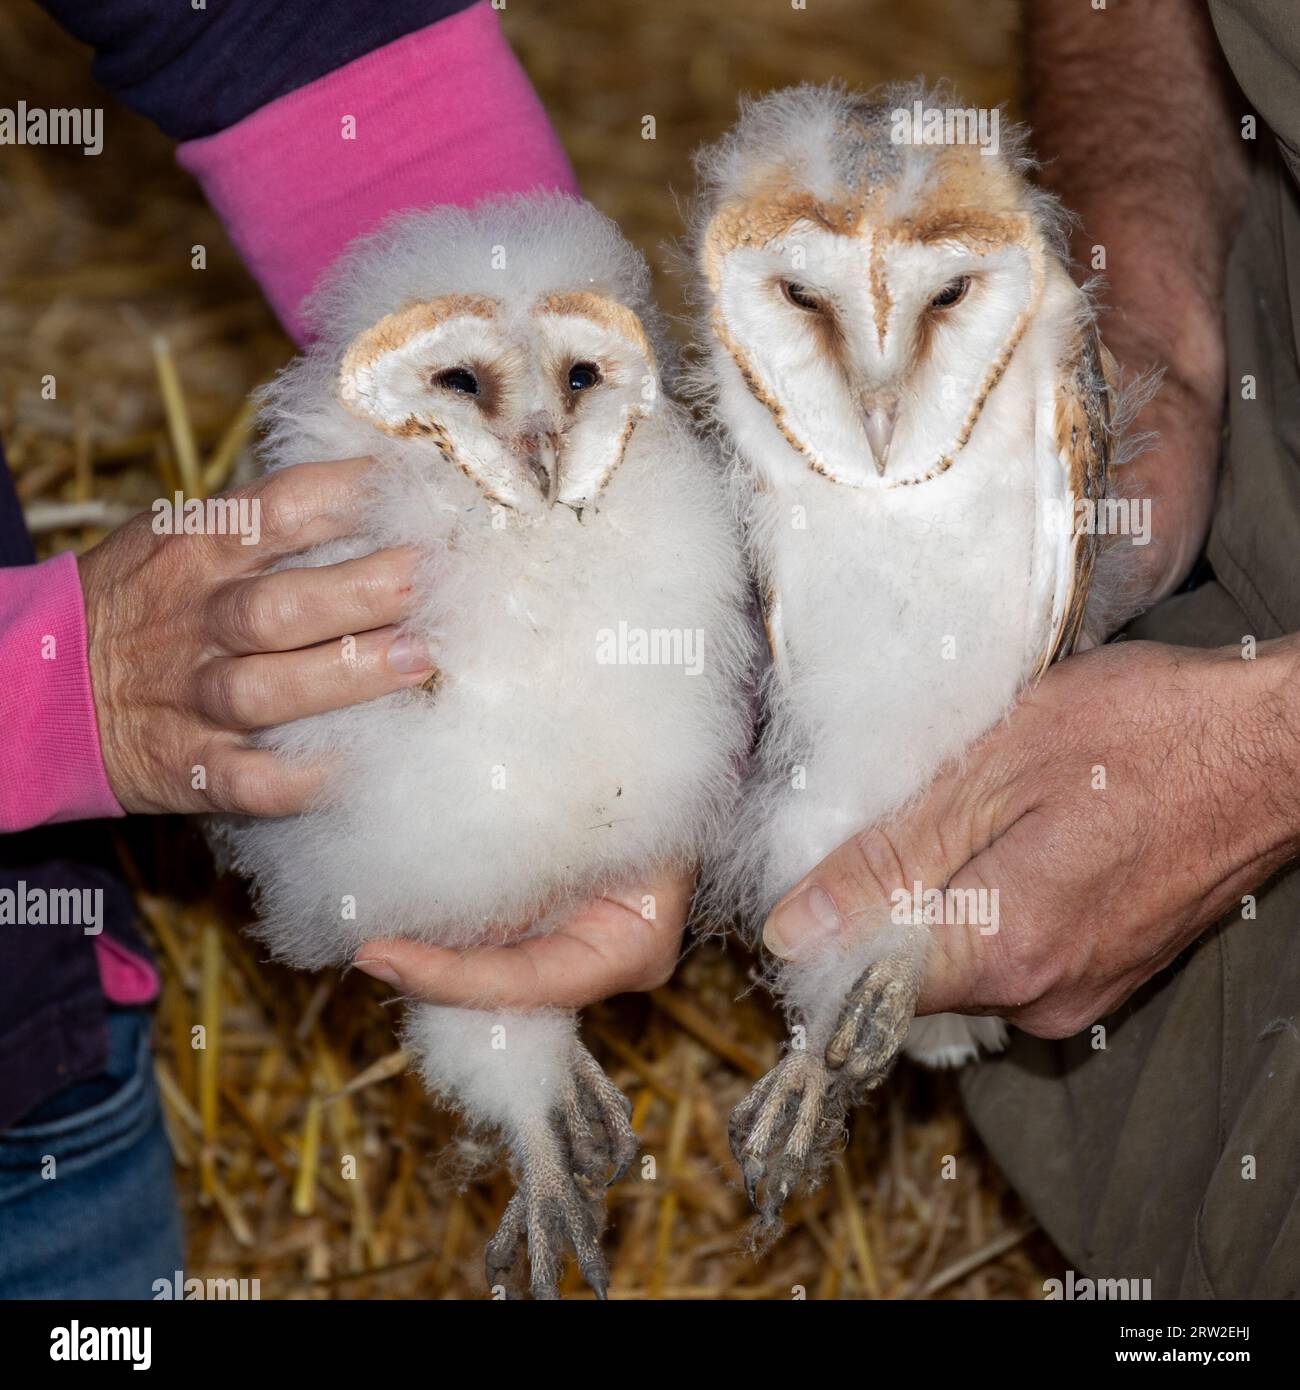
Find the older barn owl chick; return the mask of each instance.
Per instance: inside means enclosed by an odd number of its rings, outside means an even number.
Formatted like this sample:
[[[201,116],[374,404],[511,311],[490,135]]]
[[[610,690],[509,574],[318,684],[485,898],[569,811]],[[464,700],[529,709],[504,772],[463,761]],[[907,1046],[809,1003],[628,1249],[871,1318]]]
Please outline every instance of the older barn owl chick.
[[[316,303],[321,337],[271,388],[265,402],[270,465],[370,454],[376,461],[354,540],[320,547],[296,563],[327,564],[385,546],[413,545],[422,556],[408,628],[426,639],[439,673],[433,685],[274,729],[266,741],[287,756],[329,755],[335,771],[320,807],[298,818],[229,824],[223,832],[236,866],[255,880],[262,938],[279,958],[306,969],[347,962],[363,940],[399,935],[457,948],[551,928],[573,907],[607,892],[638,892],[654,875],[695,864],[730,811],[749,734],[740,678],[750,663],[747,580],[720,468],[664,391],[665,346],[644,262],[603,215],[558,195],[407,214],[349,250]],[[579,1040],[571,1012],[522,1014],[417,1005],[409,1010],[403,1036],[432,1091],[505,1136],[519,1186],[488,1252],[489,1282],[505,1282],[526,1245],[534,1294],[553,1296],[566,1244],[599,1294],[607,1280],[599,1245],[599,1195],[636,1151],[624,1100]]]
[[[795,87],[744,107],[737,127],[698,158],[700,193],[690,244],[703,302],[701,397],[725,438],[766,618],[771,657],[762,736],[719,889],[756,930],[776,901],[840,842],[894,813],[1006,713],[1020,688],[1071,647],[1080,631],[1096,553],[1092,527],[1074,525],[1077,509],[1105,491],[1114,435],[1112,394],[1090,304],[1067,273],[1061,208],[1029,183],[1020,135],[1001,129],[999,146],[920,142],[950,125],[915,116],[953,104],[915,84],[860,97],[836,87]],[[734,1112],[733,1143],[751,1195],[770,1226],[798,1178],[815,1173],[850,1104],[882,1079],[900,1046],[927,1062],[956,1064],[1004,1041],[1001,1021],[943,1016],[912,1021],[930,929],[907,912],[876,922],[781,969],[775,981],[797,1029],[791,1051]]]

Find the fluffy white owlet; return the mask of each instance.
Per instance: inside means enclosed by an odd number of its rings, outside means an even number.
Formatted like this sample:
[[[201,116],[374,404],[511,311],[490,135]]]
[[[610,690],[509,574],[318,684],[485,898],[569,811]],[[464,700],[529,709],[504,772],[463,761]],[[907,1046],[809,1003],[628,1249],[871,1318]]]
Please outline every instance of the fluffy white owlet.
[[[335,770],[323,803],[303,817],[228,823],[219,831],[235,867],[254,879],[262,938],[278,958],[305,969],[346,963],[364,940],[399,935],[456,948],[554,928],[565,912],[604,893],[639,893],[656,873],[693,867],[730,814],[752,722],[740,682],[751,661],[748,583],[719,465],[663,390],[666,342],[650,298],[648,268],[608,219],[578,201],[554,195],[407,214],[350,248],[315,302],[321,338],[272,385],[265,400],[269,465],[370,454],[376,460],[354,540],[322,546],[294,562],[323,565],[391,546],[415,546],[422,556],[407,628],[425,637],[439,674],[432,685],[276,728],[265,741],[287,756],[329,754]],[[599,1245],[601,1195],[636,1153],[626,1102],[581,1043],[572,1012],[495,1012],[414,1004],[402,1034],[430,1090],[505,1139],[518,1187],[486,1258],[489,1282],[514,1288],[525,1248],[535,1296],[553,1296],[566,1246],[599,1294],[608,1282]]]
[[[895,812],[1007,712],[1020,689],[1077,640],[1096,559],[1094,528],[1074,522],[1106,490],[1116,434],[1113,394],[1090,303],[1067,273],[1063,210],[1029,183],[1021,136],[1002,127],[999,150],[963,143],[920,143],[936,125],[914,113],[953,106],[916,83],[861,97],[832,86],[788,89],[744,107],[736,128],[698,158],[700,190],[690,242],[702,305],[700,397],[724,438],[767,623],[771,659],[759,747],[717,891],[756,930],[773,904],[837,845]],[[770,1229],[794,1183],[817,1172],[849,1106],[883,1078],[901,1044],[920,1061],[955,1065],[1005,1041],[1002,1022],[945,1015],[912,1021],[930,928],[909,909],[866,926],[853,944],[822,945],[776,975],[795,1033],[791,1051],[734,1112],[731,1139],[751,1196]]]

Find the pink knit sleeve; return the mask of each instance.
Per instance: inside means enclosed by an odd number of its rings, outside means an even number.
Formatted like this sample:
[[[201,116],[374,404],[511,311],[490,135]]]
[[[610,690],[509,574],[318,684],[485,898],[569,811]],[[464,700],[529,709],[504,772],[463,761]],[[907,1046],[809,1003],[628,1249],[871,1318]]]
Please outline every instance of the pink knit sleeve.
[[[83,599],[74,555],[65,552],[39,565],[0,569],[0,832],[18,831],[43,823],[124,815],[109,786],[103,765],[89,673]]]
[[[443,203],[469,205],[494,194],[544,189],[577,192],[575,177],[540,102],[504,39],[492,6],[482,3],[391,43],[267,105],[219,134],[181,144],[177,157],[199,180],[237,247],[285,325],[300,342],[306,335],[299,308],[318,277],[352,239],[400,209]],[[104,773],[88,669],[83,605],[74,557],[63,554],[41,565],[0,570],[0,832],[47,822],[123,814]]]
[[[373,228],[397,210],[443,203],[468,206],[493,194],[547,190],[578,191],[573,172],[534,90],[503,37],[492,6],[480,3],[383,47],[263,107],[225,131],[180,145],[177,158],[198,178],[241,255],[290,333],[300,342],[307,336],[299,308],[320,274],[355,236]]]

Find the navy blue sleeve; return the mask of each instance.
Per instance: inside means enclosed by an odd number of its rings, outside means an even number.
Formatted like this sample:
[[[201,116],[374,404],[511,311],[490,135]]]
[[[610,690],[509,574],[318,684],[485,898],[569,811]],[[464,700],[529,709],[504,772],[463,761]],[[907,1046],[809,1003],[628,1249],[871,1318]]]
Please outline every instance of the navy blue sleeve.
[[[386,44],[468,7],[472,0],[208,0],[206,8],[194,9],[189,0],[38,0],[59,24],[95,51],[93,76],[128,106],[146,116],[172,138],[186,140],[217,133],[270,102]]]

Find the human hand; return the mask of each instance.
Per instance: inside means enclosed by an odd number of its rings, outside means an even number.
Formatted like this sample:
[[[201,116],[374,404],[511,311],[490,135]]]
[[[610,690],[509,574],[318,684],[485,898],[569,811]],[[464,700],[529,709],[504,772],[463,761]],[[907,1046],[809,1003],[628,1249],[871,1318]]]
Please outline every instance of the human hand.
[[[1069,1037],[1110,1012],[1300,849],[1300,638],[1261,644],[1253,661],[1236,648],[1206,651],[1124,641],[1057,665],[1023,696],[1007,722],[979,743],[962,766],[940,776],[918,804],[890,823],[867,830],[836,850],[779,903],[766,924],[763,940],[776,955],[794,959],[831,934],[859,931],[888,920],[893,893],[915,885],[996,893],[998,931],[982,935],[978,925],[933,927],[919,1011],[998,1015],[1041,1037]]]
[[[619,993],[651,990],[668,981],[676,965],[693,885],[693,876],[671,876],[649,886],[644,894],[633,892],[598,899],[578,912],[556,932],[500,945],[480,946],[458,951],[402,939],[367,941],[356,953],[353,964],[407,996],[429,1003],[470,1008],[529,1010],[549,1006],[576,1009]],[[653,904],[654,916],[647,919],[642,908],[647,901]]]
[[[231,811],[268,817],[302,811],[323,780],[322,766],[288,762],[246,743],[249,732],[389,693],[425,681],[433,671],[427,650],[395,631],[411,584],[415,555],[410,549],[385,550],[334,565],[265,572],[276,560],[350,533],[357,492],[370,460],[352,459],[295,465],[270,474],[227,495],[257,504],[258,541],[244,545],[239,535],[157,535],[148,514],[135,517],[78,560],[86,611],[90,671],[105,769],[114,794],[127,812]]]

